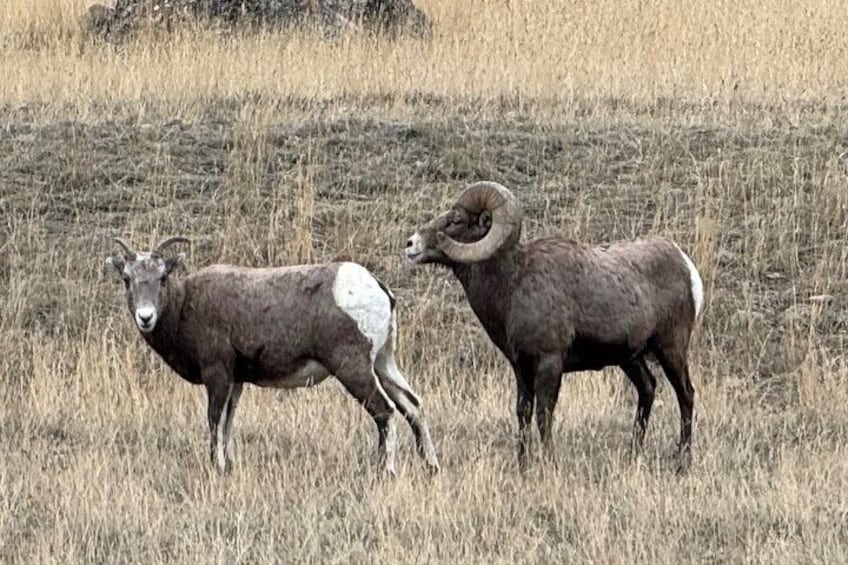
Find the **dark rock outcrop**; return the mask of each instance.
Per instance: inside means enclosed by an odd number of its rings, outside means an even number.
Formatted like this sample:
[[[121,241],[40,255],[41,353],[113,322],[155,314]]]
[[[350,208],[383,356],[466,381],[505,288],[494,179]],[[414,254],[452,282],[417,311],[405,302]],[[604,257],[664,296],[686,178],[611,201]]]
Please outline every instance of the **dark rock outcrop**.
[[[133,31],[145,25],[151,25],[170,30],[175,23],[189,21],[230,27],[238,25],[276,29],[296,25],[313,25],[330,34],[344,30],[361,28],[378,33],[392,34],[406,32],[417,35],[425,35],[431,31],[431,23],[425,13],[415,6],[411,0],[118,0],[112,8],[98,3],[90,7],[83,22],[84,31],[87,35],[111,41],[121,41]]]

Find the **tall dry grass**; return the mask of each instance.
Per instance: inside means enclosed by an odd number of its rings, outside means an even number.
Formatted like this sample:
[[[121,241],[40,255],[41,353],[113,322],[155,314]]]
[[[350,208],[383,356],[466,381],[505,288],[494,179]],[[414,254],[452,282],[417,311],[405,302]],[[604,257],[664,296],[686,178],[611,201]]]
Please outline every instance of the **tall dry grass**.
[[[848,547],[847,369],[848,177],[843,107],[846,9],[840,2],[694,2],[684,12],[664,2],[421,2],[440,29],[435,39],[390,42],[354,35],[327,42],[306,33],[219,38],[208,32],[186,32],[164,41],[145,36],[121,48],[86,44],[75,27],[84,3],[68,0],[7,0],[0,5],[0,467],[0,561],[7,562],[706,562],[844,562]],[[523,478],[515,466],[512,379],[506,364],[484,335],[452,278],[436,270],[410,271],[399,257],[404,240],[426,215],[446,207],[464,182],[490,177],[516,188],[526,209],[525,238],[556,233],[598,241],[653,232],[672,236],[695,257],[708,287],[707,306],[691,356],[696,395],[695,462],[688,476],[675,476],[670,460],[679,415],[669,386],[661,389],[642,460],[633,464],[627,453],[634,398],[618,371],[573,375],[564,384],[556,419],[557,466],[540,462]],[[115,233],[148,247],[160,236],[178,232],[191,237],[190,269],[216,261],[263,265],[348,257],[363,262],[389,283],[400,299],[400,364],[423,397],[445,472],[429,479],[414,455],[410,434],[401,428],[400,474],[383,482],[372,459],[375,433],[365,413],[334,384],[286,393],[248,389],[235,419],[235,473],[219,478],[207,462],[203,392],[177,379],[141,342],[126,312],[121,289],[101,271]]]
[[[85,0],[7,0],[0,8],[0,43],[2,47],[0,101],[11,104],[42,102],[60,112],[76,112],[84,117],[106,103],[131,102],[136,112],[160,104],[181,115],[203,114],[207,97],[245,95],[313,100],[373,96],[401,97],[412,93],[471,100],[483,110],[503,99],[553,102],[561,110],[612,98],[626,102],[651,103],[665,99],[706,105],[736,100],[791,107],[796,101],[841,103],[848,74],[848,6],[827,0],[799,3],[784,0],[697,2],[683,9],[672,3],[640,0],[592,2],[452,2],[433,0],[419,2],[435,21],[438,32],[434,41],[404,39],[388,43],[353,33],[330,43],[311,33],[258,35],[233,40],[191,30],[165,41],[150,42],[148,36],[121,49],[87,45],[80,36],[78,22]]]

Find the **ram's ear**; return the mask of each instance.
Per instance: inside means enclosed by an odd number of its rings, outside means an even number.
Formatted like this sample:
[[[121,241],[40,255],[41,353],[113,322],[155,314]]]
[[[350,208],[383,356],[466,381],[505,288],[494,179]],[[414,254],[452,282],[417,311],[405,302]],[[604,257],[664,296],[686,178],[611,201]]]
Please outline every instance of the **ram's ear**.
[[[104,266],[104,271],[108,272],[114,275],[122,275],[125,264],[125,259],[121,257],[117,256],[110,256],[105,259]]]
[[[174,270],[182,266],[184,266],[184,262],[186,257],[185,253],[179,253],[179,254],[169,257],[165,261],[165,269],[166,275],[170,275]]]
[[[490,211],[485,210],[480,213],[478,220],[478,226],[489,228],[492,224],[492,215]]]

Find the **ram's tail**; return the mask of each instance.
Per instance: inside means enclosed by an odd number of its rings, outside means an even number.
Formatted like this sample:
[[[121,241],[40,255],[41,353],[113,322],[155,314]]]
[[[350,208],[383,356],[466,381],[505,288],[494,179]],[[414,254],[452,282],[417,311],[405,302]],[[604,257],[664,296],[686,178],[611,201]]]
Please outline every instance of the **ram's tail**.
[[[675,245],[682,256],[689,271],[690,276],[691,294],[695,309],[695,318],[697,319],[703,309],[704,297],[703,282],[699,272],[693,261],[691,259],[680,247],[675,244]]]

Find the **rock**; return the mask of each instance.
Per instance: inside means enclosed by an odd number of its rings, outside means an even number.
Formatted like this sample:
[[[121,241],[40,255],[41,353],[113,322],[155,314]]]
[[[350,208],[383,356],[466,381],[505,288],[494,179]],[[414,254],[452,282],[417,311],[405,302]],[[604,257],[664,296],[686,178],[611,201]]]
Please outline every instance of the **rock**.
[[[326,32],[335,33],[343,30],[360,28],[383,34],[393,34],[403,31],[418,35],[430,34],[431,23],[427,16],[409,0],[117,0],[112,8],[99,3],[90,7],[82,24],[87,35],[118,42],[135,29],[150,24],[169,29],[175,21],[189,20],[226,26],[240,25],[280,28],[300,24],[315,25]]]
[[[721,249],[717,255],[717,263],[723,267],[726,267],[732,265],[737,261],[738,256],[739,255],[735,253],[726,249]]]
[[[94,4],[88,8],[82,24],[83,30],[86,35],[101,38],[105,38],[108,33],[111,23],[115,16],[115,9],[101,4]]]

